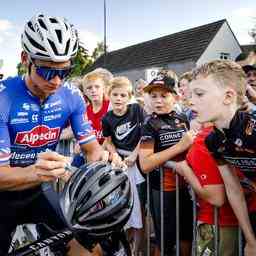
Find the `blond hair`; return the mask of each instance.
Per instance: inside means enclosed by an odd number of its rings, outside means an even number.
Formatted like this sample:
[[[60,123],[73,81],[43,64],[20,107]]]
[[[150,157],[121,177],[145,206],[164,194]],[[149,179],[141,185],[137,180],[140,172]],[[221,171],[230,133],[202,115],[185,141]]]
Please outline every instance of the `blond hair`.
[[[179,77],[179,81],[181,81],[183,79],[188,80],[186,81],[191,82],[193,78],[193,76],[192,71],[187,71],[189,72],[186,72],[180,75],[182,76]]]
[[[98,68],[88,73],[83,77],[82,82],[82,88],[84,93],[84,87],[86,87],[89,82],[94,81],[98,79],[101,79],[103,82],[105,87],[104,89],[106,93],[107,93],[110,81],[113,77],[112,73],[106,69],[102,68]]]
[[[243,70],[240,65],[232,61],[228,60],[213,60],[215,61],[208,62],[193,70],[192,75],[192,80],[195,80],[201,77],[205,78],[211,75],[213,79],[218,82],[218,84],[224,87],[230,87],[234,89],[236,91],[237,95],[237,102],[238,104],[242,104],[246,91],[246,76]]]
[[[130,97],[132,96],[133,89],[132,85],[130,81],[127,77],[123,76],[118,76],[116,77],[111,80],[110,79],[110,84],[108,94],[110,95],[112,90],[116,88],[122,88],[126,89]]]

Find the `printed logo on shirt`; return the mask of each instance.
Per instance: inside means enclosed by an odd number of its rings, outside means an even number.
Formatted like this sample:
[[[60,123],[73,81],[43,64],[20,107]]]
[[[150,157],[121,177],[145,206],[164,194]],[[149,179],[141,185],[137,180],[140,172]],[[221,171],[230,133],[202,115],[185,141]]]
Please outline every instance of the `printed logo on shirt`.
[[[250,119],[248,122],[248,123],[245,130],[246,135],[252,135],[254,128],[255,130],[256,124],[256,120],[254,119]]]
[[[46,122],[61,118],[61,114],[52,114],[54,115],[49,115],[45,116],[43,120]]]
[[[13,124],[11,125],[15,124],[19,124],[28,123],[29,121],[29,119],[27,118],[22,117],[20,118],[14,118],[10,120],[10,124]]]
[[[27,111],[31,110],[30,109],[30,104],[26,103],[23,103],[22,108]]]
[[[135,125],[131,127],[131,122],[129,122],[124,124],[123,124],[117,127],[115,132],[115,136],[118,140],[122,140],[126,137],[134,130],[137,125],[136,123]]]
[[[18,112],[17,115],[19,117],[24,117],[28,116],[28,112]]]
[[[56,141],[59,137],[60,131],[60,127],[52,128],[49,127],[45,125],[41,125],[43,126],[37,126],[32,129],[33,130],[22,132],[18,132],[15,139],[15,144],[24,145],[26,145],[30,147],[40,147],[45,145],[49,143],[50,142]]]
[[[3,83],[0,83],[0,92],[4,91],[6,88]]]

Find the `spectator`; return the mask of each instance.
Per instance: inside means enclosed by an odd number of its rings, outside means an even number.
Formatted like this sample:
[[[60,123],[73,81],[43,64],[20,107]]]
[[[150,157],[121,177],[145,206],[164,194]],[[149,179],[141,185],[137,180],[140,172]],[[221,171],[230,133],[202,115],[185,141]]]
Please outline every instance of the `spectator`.
[[[242,191],[236,171],[233,167],[239,168],[250,181],[255,180],[255,170],[256,166],[255,159],[256,146],[255,121],[255,111],[250,113],[238,111],[243,101],[246,91],[246,78],[241,66],[231,61],[217,60],[204,64],[193,71],[193,79],[190,84],[190,88],[192,95],[191,100],[192,108],[197,114],[197,119],[200,123],[211,122],[215,125],[214,129],[207,137],[205,141],[208,149],[218,161],[218,167],[224,182],[227,196],[230,203],[242,229],[246,240],[245,251],[245,256],[252,256],[256,255],[256,239],[253,230],[254,224],[251,226],[244,194]]]
[[[113,109],[107,113],[103,119],[102,119],[103,135],[105,139],[103,146],[109,151],[113,159],[119,159],[119,164],[124,167],[128,166],[127,173],[133,187],[134,199],[134,205],[131,216],[127,224],[131,229],[129,231],[129,240],[134,240],[137,235],[136,234],[142,227],[141,208],[136,185],[141,184],[144,180],[137,167],[136,163],[141,134],[141,126],[144,119],[144,113],[142,108],[137,103],[131,104],[129,103],[132,95],[132,86],[130,81],[125,77],[116,77],[110,81],[109,98]]]
[[[212,125],[205,125],[205,128],[202,129],[195,139],[186,157],[186,161],[176,164],[176,171],[185,178],[186,182],[190,184],[192,188],[197,195],[197,251],[197,255],[213,255],[215,247],[214,244],[214,206],[220,207],[218,219],[219,231],[219,255],[234,256],[238,255],[238,222],[230,206],[226,201],[225,188],[220,174],[218,169],[217,164],[204,144],[204,140],[213,129]]]
[[[172,71],[160,74],[147,85],[143,90],[149,94],[154,112],[145,121],[142,131],[142,137],[139,154],[140,165],[144,173],[149,173],[149,177],[151,189],[151,209],[158,248],[155,252],[155,255],[160,255],[161,233],[160,194],[160,183],[159,166],[161,166],[167,161],[171,159],[177,160],[185,158],[184,152],[188,149],[192,142],[192,137],[193,131],[186,133],[189,128],[189,122],[184,114],[179,114],[174,111],[177,95],[177,75]],[[164,210],[163,214],[164,228],[164,255],[171,255],[174,246],[176,241],[176,219],[175,215],[176,207],[175,193],[176,188],[175,175],[172,170],[168,168],[164,168],[164,176],[163,180],[164,194]],[[186,256],[190,255],[190,251],[192,235],[192,206],[191,201],[183,182],[180,186],[180,207],[181,255]]]
[[[98,68],[93,71],[87,74],[83,77],[81,85],[81,89],[84,95],[85,100],[88,103],[87,110],[85,115],[86,119],[90,121],[96,135],[96,137],[99,143],[102,144],[104,140],[102,133],[102,119],[107,112],[110,108],[110,103],[107,94],[109,85],[109,81],[114,77],[108,70],[102,68]],[[79,153],[79,147],[76,147],[76,154],[73,160],[72,165],[78,167],[85,163],[83,154]]]

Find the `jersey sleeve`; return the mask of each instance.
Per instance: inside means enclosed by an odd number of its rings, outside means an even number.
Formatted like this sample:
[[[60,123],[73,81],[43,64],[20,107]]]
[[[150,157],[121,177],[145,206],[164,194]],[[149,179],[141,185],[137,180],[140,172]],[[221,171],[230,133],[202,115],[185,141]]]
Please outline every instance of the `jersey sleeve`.
[[[202,186],[211,185],[218,185],[223,184],[223,182],[218,168],[217,163],[210,153],[204,145],[201,145],[193,144],[186,157],[186,159],[188,163],[197,177],[199,181]]]
[[[147,117],[145,120],[143,126],[142,124],[141,133],[141,143],[152,141],[156,140],[155,139],[154,130],[150,122],[150,117]]]
[[[85,115],[86,111],[86,105],[82,96],[80,92],[78,91],[72,95],[73,110],[72,108],[70,119],[70,123],[74,134],[76,138],[80,145],[89,143],[95,140],[96,140],[95,132],[94,131],[92,127],[88,121]]]
[[[102,133],[105,138],[110,137],[112,135],[111,128],[110,124],[109,124],[107,116],[105,116],[102,120]]]
[[[10,143],[10,137],[8,128],[8,124],[10,105],[11,103],[9,98],[4,91],[0,93],[0,99],[1,97],[0,104],[0,152],[0,165],[8,165],[11,156]]]
[[[221,150],[222,149],[225,138],[223,134],[220,131],[214,130],[207,136],[205,140],[205,144],[207,148],[214,158],[219,160],[222,159]]]

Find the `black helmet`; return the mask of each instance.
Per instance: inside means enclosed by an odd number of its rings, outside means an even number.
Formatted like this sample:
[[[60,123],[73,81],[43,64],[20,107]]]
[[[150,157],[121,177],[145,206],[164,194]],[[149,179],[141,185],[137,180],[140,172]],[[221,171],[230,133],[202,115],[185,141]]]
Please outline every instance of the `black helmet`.
[[[109,235],[122,229],[128,220],[130,216],[133,204],[133,197],[130,184],[127,176],[123,170],[116,168],[114,168],[109,164],[102,162],[98,162],[84,165],[76,171],[65,185],[63,193],[60,202],[62,211],[68,226],[73,232],[75,237],[80,241],[79,236],[86,235],[93,239],[101,239]]]

